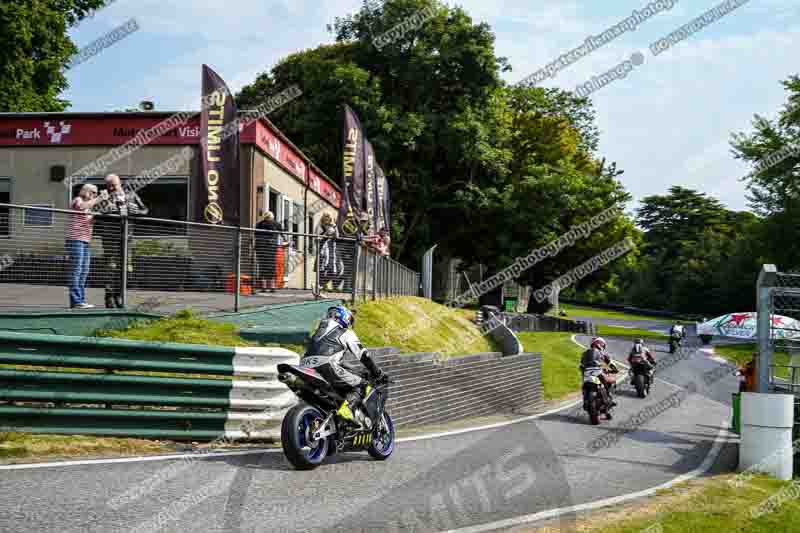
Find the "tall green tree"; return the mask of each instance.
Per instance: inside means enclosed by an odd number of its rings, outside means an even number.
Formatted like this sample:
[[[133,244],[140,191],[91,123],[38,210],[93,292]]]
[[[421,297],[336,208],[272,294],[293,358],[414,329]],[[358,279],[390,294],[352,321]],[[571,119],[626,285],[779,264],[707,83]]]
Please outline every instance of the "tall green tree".
[[[294,82],[301,86],[305,95],[275,111],[270,118],[335,179],[341,179],[341,104],[348,103],[355,109],[389,177],[393,204],[393,256],[416,268],[424,250],[436,242],[438,257],[460,257],[467,266],[480,263],[488,267],[490,275],[612,205],[630,199],[616,178],[621,172],[595,158],[598,134],[590,101],[558,89],[508,87],[499,75],[510,68],[506,60],[494,54],[494,36],[486,24],[475,24],[461,7],[451,8],[430,0],[375,0],[366,2],[358,12],[337,19],[330,27],[338,43],[293,54],[246,86],[237,97],[240,107],[254,107]],[[561,255],[558,263],[538,266],[523,276],[522,282],[542,285],[633,232],[633,225],[623,217]],[[433,15],[419,27],[378,50],[372,39],[428,7]],[[593,282],[615,285],[610,274]]]
[[[759,219],[753,213],[729,211],[717,200],[695,190],[674,186],[669,189],[669,194],[646,197],[637,211],[637,223],[645,232],[642,248],[643,259],[636,267],[626,294],[628,301],[642,307],[696,313],[716,314],[750,308],[757,272]]]
[[[105,4],[104,0],[2,0],[0,4],[0,112],[33,112],[64,111],[70,104],[58,96],[68,86],[64,71],[69,60],[78,50],[67,34],[68,28],[84,18],[90,10],[98,8]]]
[[[800,241],[800,76],[794,75],[781,82],[787,92],[787,99],[776,120],[771,121],[759,115],[755,116],[753,122],[754,132],[733,134],[731,143],[735,157],[753,164],[753,171],[743,178],[748,188],[750,205],[755,212],[766,217],[763,238],[768,250],[767,259],[785,270],[800,270],[800,246],[795,245]]]
[[[383,168],[387,171],[392,192],[394,227],[393,254],[403,260],[416,262],[426,247],[445,236],[451,227],[440,225],[452,205],[455,192],[484,179],[495,179],[484,172],[484,165],[503,167],[502,153],[496,153],[489,138],[496,128],[483,122],[493,112],[491,102],[501,84],[500,74],[508,65],[494,54],[494,37],[487,24],[475,24],[461,8],[451,8],[430,0],[389,0],[385,2],[366,2],[360,11],[337,19],[331,27],[338,43],[291,55],[238,94],[240,106],[256,106],[266,94],[298,82],[305,95],[275,112],[273,122],[299,143],[335,179],[341,179],[341,108],[346,102],[358,113]],[[377,50],[371,39],[426,8],[434,8],[435,15],[400,39]]]

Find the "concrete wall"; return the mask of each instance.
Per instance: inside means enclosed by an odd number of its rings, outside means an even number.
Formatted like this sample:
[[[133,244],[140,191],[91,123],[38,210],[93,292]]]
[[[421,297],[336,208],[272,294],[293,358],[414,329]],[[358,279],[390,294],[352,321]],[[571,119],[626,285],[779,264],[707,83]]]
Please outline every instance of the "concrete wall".
[[[437,354],[405,354],[387,353],[383,351],[373,351],[375,362],[397,382],[390,386],[387,407],[397,427],[447,422],[464,418],[539,409],[543,406],[543,391],[541,377],[541,354],[526,353],[521,355],[505,357],[497,353],[480,354],[455,357],[442,361],[437,361]]]

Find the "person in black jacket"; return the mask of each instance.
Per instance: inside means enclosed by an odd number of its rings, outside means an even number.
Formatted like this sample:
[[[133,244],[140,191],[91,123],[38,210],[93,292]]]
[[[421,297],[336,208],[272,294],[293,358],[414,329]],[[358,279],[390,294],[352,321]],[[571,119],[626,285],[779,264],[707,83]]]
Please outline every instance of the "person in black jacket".
[[[270,292],[275,292],[276,283],[275,280],[278,273],[277,262],[277,254],[279,247],[283,245],[284,238],[283,233],[283,227],[274,219],[274,215],[271,211],[267,211],[261,221],[257,222],[256,229],[269,231],[270,233],[262,231],[256,232],[256,255],[258,260],[259,272],[259,277],[262,283],[262,289],[269,289]]]
[[[147,215],[149,211],[135,191],[123,188],[119,176],[115,174],[109,174],[104,178],[108,199],[97,205],[97,211],[102,214],[119,215],[115,217],[105,217],[97,226],[97,234],[103,242],[103,254],[105,291],[105,307],[110,308],[122,308],[121,280],[122,244],[122,217]],[[127,268],[130,273],[132,269],[132,255],[129,247]],[[129,225],[128,233],[125,237],[130,244],[133,227]]]

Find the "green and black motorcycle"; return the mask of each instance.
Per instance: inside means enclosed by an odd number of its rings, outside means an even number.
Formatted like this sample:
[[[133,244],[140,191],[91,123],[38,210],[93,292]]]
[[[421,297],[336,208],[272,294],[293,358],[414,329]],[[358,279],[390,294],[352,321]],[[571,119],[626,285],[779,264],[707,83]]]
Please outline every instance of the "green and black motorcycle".
[[[354,420],[347,420],[336,412],[345,399],[314,368],[327,363],[328,356],[311,356],[302,358],[299,365],[279,364],[277,368],[279,380],[290,388],[301,401],[287,412],[282,422],[281,439],[284,454],[294,467],[301,470],[313,469],[322,464],[325,459],[339,452],[350,451],[364,451],[377,460],[387,460],[395,449],[395,429],[390,416],[385,407],[388,396],[388,385],[393,382],[387,379],[379,383],[372,381],[367,370],[350,369],[360,374],[369,383],[364,390],[364,400],[354,413]]]

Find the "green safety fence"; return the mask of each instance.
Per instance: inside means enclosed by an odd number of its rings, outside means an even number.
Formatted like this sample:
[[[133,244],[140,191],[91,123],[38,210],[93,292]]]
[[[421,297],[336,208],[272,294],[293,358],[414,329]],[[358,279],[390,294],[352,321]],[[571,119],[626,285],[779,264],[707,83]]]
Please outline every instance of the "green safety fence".
[[[282,348],[227,347],[23,333],[0,332],[0,430],[36,433],[163,438],[178,440],[212,440],[220,437],[239,438],[275,438],[279,433],[279,425],[285,411],[296,401],[294,394],[276,380],[278,363],[297,363],[299,355]]]

